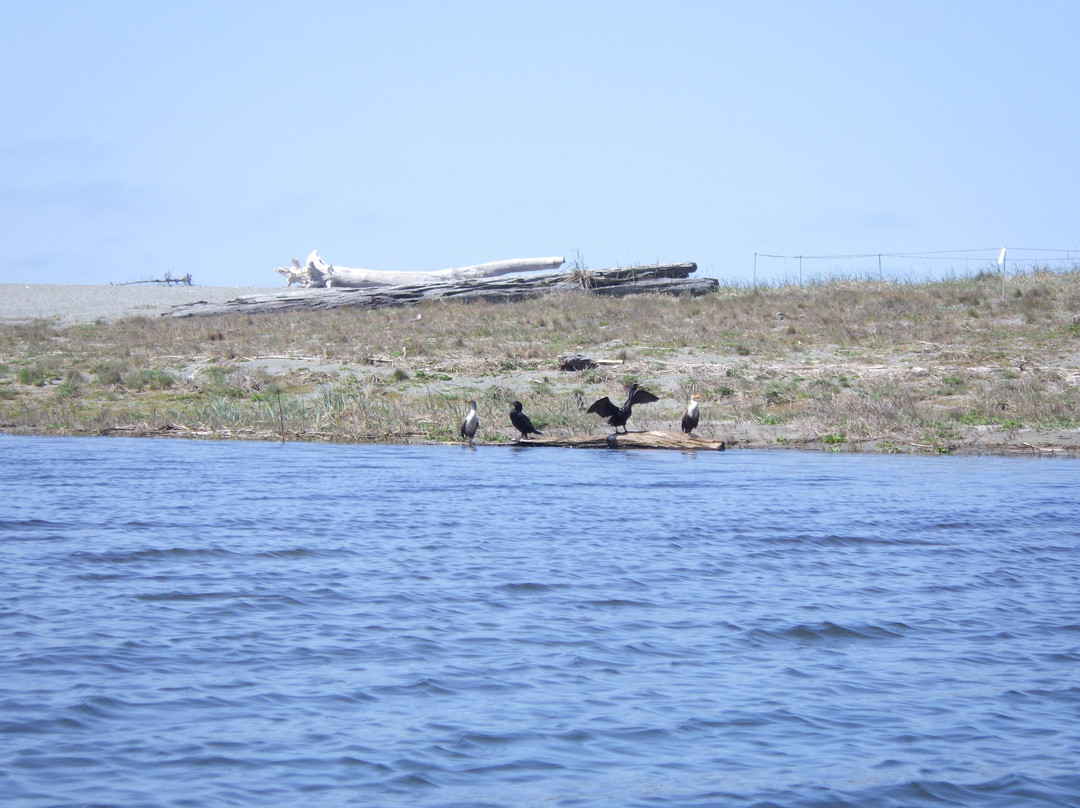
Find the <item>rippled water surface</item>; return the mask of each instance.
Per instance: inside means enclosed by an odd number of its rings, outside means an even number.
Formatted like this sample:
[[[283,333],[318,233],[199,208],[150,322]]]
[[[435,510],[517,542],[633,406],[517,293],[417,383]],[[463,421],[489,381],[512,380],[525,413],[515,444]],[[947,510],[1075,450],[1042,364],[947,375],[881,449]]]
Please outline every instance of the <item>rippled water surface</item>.
[[[1080,467],[1075,462],[994,458],[920,458],[775,452],[684,453],[547,449],[349,446],[0,437],[0,791],[3,806],[868,806],[1080,806]]]

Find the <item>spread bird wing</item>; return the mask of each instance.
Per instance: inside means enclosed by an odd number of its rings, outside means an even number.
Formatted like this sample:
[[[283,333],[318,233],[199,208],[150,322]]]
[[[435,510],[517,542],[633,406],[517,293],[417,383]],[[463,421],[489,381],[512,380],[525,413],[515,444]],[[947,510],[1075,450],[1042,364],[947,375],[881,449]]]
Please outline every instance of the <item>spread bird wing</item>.
[[[641,404],[654,402],[660,399],[656,396],[642,389],[639,389],[635,392],[630,404]]]
[[[609,417],[619,412],[619,408],[612,403],[609,398],[605,396],[592,404],[586,412],[589,413],[594,413],[598,415],[602,418]]]

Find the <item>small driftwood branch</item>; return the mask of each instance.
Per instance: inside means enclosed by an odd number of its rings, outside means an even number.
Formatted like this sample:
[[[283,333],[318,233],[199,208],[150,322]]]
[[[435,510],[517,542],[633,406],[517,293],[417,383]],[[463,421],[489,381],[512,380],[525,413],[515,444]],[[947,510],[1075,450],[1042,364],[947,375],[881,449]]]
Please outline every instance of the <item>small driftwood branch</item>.
[[[306,288],[363,288],[452,282],[500,276],[506,274],[559,268],[565,262],[562,257],[527,258],[503,260],[476,265],[428,272],[359,269],[331,265],[324,261],[316,250],[311,253],[303,266],[294,258],[290,267],[276,268],[276,272],[285,276],[287,286],[298,284]]]
[[[652,430],[643,432],[613,433],[597,436],[546,437],[523,440],[512,445],[521,446],[551,446],[575,448],[597,448],[706,450],[723,451],[726,447],[724,442],[683,434]]]
[[[688,278],[697,269],[694,263],[675,264],[598,270],[588,272],[550,273],[527,277],[506,277],[415,285],[385,286],[362,289],[332,288],[328,289],[310,288],[284,291],[276,294],[241,297],[219,304],[200,302],[174,307],[170,314],[175,317],[203,315],[332,309],[351,307],[370,309],[416,305],[426,301],[447,301],[451,300],[505,302],[520,300],[558,292],[586,291],[593,294],[619,296],[629,294],[654,293],[703,295],[718,290],[718,280],[708,278],[696,279]]]
[[[595,368],[601,365],[615,365],[624,364],[623,360],[595,359],[580,353],[562,354],[557,357],[557,369],[564,371],[577,371]]]

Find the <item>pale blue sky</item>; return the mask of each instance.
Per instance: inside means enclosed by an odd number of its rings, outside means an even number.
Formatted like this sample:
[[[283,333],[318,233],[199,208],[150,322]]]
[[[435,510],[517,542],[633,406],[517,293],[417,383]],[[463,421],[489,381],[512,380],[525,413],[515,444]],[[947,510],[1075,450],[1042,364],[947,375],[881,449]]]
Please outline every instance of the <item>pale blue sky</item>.
[[[1080,67],[1080,2],[1054,2],[588,2],[60,2],[1,2],[0,94],[0,282],[109,283],[191,273],[199,285],[282,285],[273,269],[317,249],[330,263],[379,269],[436,269],[515,257],[581,254],[591,268],[642,262],[697,261],[703,274],[736,281],[751,278],[755,252],[801,255],[923,251],[997,247],[1080,248]],[[759,276],[792,272],[791,263],[760,263]]]

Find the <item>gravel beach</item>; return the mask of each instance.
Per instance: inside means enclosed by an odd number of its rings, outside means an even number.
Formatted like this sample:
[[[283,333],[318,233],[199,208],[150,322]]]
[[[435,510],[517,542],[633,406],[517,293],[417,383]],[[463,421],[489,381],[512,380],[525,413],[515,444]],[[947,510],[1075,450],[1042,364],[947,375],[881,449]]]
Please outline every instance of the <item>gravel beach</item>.
[[[95,322],[99,320],[112,321],[135,316],[155,317],[168,313],[175,306],[198,302],[223,303],[238,297],[282,292],[285,287],[214,287],[154,284],[92,285],[27,284],[0,284],[0,322],[28,322],[41,319],[64,325]]]

